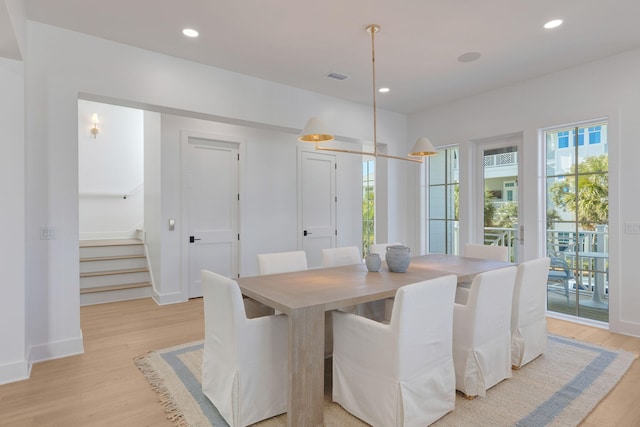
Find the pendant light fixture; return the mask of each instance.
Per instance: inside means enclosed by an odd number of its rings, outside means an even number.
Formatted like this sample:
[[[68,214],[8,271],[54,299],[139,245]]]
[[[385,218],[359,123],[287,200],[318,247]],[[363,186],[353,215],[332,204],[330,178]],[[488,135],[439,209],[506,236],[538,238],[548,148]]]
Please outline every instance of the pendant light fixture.
[[[377,133],[376,89],[375,48],[375,33],[379,32],[381,26],[374,24],[366,26],[366,30],[371,36],[371,51],[372,73],[373,101],[373,152],[367,151],[359,151],[322,146],[318,144],[334,140],[334,136],[330,133],[322,122],[317,116],[310,119],[298,138],[299,141],[315,143],[315,149],[319,151],[329,151],[388,158],[409,161],[418,163],[422,163],[424,156],[436,155],[436,151],[431,143],[426,137],[422,137],[417,140],[407,157],[395,156],[378,152]]]

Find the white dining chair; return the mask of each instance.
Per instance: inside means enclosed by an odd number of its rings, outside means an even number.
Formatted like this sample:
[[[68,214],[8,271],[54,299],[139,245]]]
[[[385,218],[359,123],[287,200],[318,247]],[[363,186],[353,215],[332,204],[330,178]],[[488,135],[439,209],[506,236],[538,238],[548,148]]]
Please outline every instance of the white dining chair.
[[[511,327],[511,336],[512,368],[518,369],[543,353],[545,349],[547,340],[546,303],[547,277],[551,259],[544,257],[520,263],[517,268],[512,304]]]
[[[349,246],[350,247],[326,248],[321,250],[323,267],[336,267],[345,265],[362,264],[362,258],[360,254],[360,250],[355,246]],[[351,306],[341,307],[339,311],[354,313],[376,320],[383,320],[385,311],[385,300],[378,300]]]
[[[257,254],[258,266],[260,275],[275,274],[307,270],[307,260],[305,251],[289,251],[283,252]],[[256,301],[251,304],[251,312],[260,311],[264,311],[266,306]],[[278,310],[274,310],[274,314],[282,314]],[[249,305],[245,303],[246,308]],[[255,317],[253,315],[249,317]]]
[[[399,242],[389,242],[387,243],[379,243],[370,245],[369,250],[369,254],[377,253],[380,257],[382,261],[385,261],[386,255],[387,247],[392,246],[403,245]],[[389,321],[391,317],[393,306],[394,298],[388,298],[384,300],[384,320]]]
[[[369,253],[371,254],[376,253],[380,256],[382,260],[385,260],[386,252],[388,246],[392,246],[401,245],[403,244],[399,242],[391,242],[387,243],[378,243],[370,245],[369,249]]]
[[[486,395],[486,390],[503,380],[511,377],[511,312],[516,272],[516,267],[513,266],[476,274],[469,289],[458,287],[454,309],[453,356],[456,374],[456,388],[468,398]],[[462,292],[464,298],[460,297]]]
[[[509,250],[507,246],[486,245],[466,243],[464,247],[464,257],[476,258],[499,261],[509,262]]]
[[[354,314],[333,312],[334,328],[333,379],[332,399],[349,412],[372,426],[426,426],[453,410],[455,405],[455,373],[452,355],[453,306],[456,284],[456,276],[450,275],[400,287],[396,294],[394,310],[389,324],[384,324]]]
[[[355,264],[362,264],[362,259],[358,247],[354,246],[347,246],[349,247],[325,248],[321,249],[322,265],[324,267],[334,267]]]
[[[245,426],[287,411],[288,369],[288,322],[285,316],[267,316],[250,319],[246,317],[240,288],[235,281],[204,269],[201,273],[204,304],[205,336],[202,369],[202,391],[230,426]]]
[[[307,262],[306,253],[303,251],[289,251],[283,252],[258,254],[257,256],[259,271],[260,275],[285,273],[290,272],[307,270]]]

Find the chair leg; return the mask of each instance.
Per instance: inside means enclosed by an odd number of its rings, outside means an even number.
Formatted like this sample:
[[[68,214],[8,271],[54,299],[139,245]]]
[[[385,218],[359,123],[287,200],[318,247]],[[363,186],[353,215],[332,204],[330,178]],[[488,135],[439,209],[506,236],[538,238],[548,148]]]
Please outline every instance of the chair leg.
[[[470,400],[474,400],[477,396],[478,395],[470,396],[459,390],[457,390],[458,393],[462,395],[465,399]]]

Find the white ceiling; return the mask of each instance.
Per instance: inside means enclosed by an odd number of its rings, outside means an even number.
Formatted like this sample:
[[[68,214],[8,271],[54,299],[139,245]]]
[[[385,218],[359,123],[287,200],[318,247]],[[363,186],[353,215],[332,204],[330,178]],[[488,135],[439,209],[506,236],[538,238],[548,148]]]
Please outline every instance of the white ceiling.
[[[432,106],[640,47],[640,0],[322,0],[181,0],[26,0],[28,18],[123,43],[333,96],[367,104],[372,102],[371,41],[364,28],[369,24],[378,24],[382,27],[375,40],[377,84],[392,88],[390,93],[377,95],[378,107],[405,113],[416,112]],[[456,58],[467,52],[481,52],[481,59],[470,63],[461,63]],[[543,30],[542,25],[552,18],[562,18],[565,24],[554,30]],[[193,27],[201,33],[198,39],[187,39],[180,33],[183,27]],[[351,76],[349,80],[337,81],[323,77],[331,71]]]

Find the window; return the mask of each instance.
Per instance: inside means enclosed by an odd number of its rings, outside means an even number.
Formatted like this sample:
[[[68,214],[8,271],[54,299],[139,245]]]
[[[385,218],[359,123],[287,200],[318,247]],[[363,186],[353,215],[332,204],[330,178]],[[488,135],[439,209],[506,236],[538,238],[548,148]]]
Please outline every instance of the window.
[[[458,165],[459,149],[457,147],[437,150],[438,154],[429,158],[428,169],[428,213],[429,219],[428,248],[429,252],[438,253],[459,254],[458,229],[459,172]]]
[[[596,126],[592,127],[589,127],[588,131],[589,133],[589,144],[599,144],[601,141],[601,131],[602,127],[600,126]]]
[[[558,132],[557,134],[558,144],[558,148],[565,148],[569,147],[569,132],[565,131],[563,132]]]
[[[578,128],[578,146],[581,146],[585,145],[585,137],[587,140],[587,144],[591,145],[596,144],[600,144],[602,141],[602,125],[594,126],[586,128]],[[557,139],[557,148],[567,148],[575,146],[574,136],[575,134],[575,128],[570,130],[557,132],[555,136],[551,137]]]
[[[362,254],[368,254],[370,245],[374,243],[375,239],[375,160],[368,160],[363,161],[362,188],[363,193],[362,204]]]

